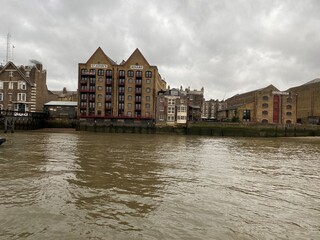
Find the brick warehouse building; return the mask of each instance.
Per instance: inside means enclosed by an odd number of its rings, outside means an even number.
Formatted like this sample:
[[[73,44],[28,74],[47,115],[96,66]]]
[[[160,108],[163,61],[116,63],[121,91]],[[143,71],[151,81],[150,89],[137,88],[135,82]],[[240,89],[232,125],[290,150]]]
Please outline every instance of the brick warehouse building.
[[[119,119],[124,120],[128,119],[133,120],[140,119],[155,120],[156,100],[157,92],[166,88],[166,83],[161,77],[156,66],[151,66],[142,54],[137,48],[128,59],[118,64],[106,55],[100,47],[99,47],[89,59],[86,63],[79,63],[78,74],[78,117],[81,119]]]
[[[291,91],[282,92],[272,85],[249,92],[241,94],[238,94],[226,100],[227,106],[224,111],[226,112],[225,116],[229,119],[236,118],[243,122],[250,122],[266,124],[268,123],[273,124],[296,124],[297,108],[296,110],[297,94]]]

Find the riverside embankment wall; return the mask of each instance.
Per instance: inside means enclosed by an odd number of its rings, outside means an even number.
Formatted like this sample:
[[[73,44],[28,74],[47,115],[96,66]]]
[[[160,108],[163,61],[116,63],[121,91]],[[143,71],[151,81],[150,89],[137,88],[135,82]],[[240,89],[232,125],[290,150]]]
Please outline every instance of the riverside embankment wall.
[[[140,126],[136,125],[127,126],[123,125],[107,125],[91,123],[78,123],[76,129],[76,130],[83,131],[87,131],[111,133],[132,133],[155,134],[164,134],[187,135],[198,135],[226,137],[289,137],[312,136],[320,136],[320,126],[281,126],[269,125],[265,126],[259,125],[243,125],[221,124],[208,125],[199,123],[197,124],[191,124],[188,126],[154,126],[144,125]]]

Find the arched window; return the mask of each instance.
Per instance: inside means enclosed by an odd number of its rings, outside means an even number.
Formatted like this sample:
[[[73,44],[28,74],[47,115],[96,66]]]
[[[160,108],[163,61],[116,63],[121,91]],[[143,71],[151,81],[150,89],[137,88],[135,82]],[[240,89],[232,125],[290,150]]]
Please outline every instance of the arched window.
[[[268,111],[262,111],[262,115],[268,115]]]
[[[152,72],[150,71],[146,71],[145,74],[146,79],[147,78],[151,78],[152,76]]]
[[[261,123],[264,124],[268,124],[268,120],[267,119],[263,119]]]
[[[288,116],[291,116],[292,114],[292,112],[286,112],[287,117]]]
[[[287,124],[291,124],[293,122],[291,120],[287,120],[286,123]]]
[[[262,97],[263,101],[268,101],[269,97],[268,99],[268,96],[264,96]]]
[[[291,110],[292,109],[292,105],[288,105],[285,107],[289,110]]]
[[[268,104],[267,103],[263,103],[262,106],[264,108],[268,108]]]

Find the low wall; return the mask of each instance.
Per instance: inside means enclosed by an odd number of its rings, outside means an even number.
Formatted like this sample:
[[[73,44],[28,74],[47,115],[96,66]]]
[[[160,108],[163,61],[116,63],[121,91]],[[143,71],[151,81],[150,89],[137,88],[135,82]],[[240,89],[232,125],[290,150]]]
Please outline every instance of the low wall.
[[[288,137],[311,136],[320,136],[320,126],[289,126],[291,127],[281,126],[282,127],[271,125],[266,126],[258,125],[249,125],[245,126],[220,124],[209,126],[198,124],[192,124],[189,126],[169,126],[131,125],[119,125],[107,124],[92,122],[78,122],[76,130],[83,131],[89,131],[111,133],[133,133],[156,134],[192,135],[197,135],[227,137]]]

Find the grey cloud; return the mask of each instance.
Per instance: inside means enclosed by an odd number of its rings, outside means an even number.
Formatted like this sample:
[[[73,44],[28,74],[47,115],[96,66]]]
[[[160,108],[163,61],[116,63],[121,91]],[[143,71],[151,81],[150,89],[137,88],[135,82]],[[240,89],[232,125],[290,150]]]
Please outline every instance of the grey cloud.
[[[0,32],[3,43],[8,29],[11,29],[12,41],[15,45],[13,60],[19,64],[27,64],[28,59],[36,59],[42,62],[48,71],[48,85],[50,89],[61,89],[65,86],[69,89],[77,89],[77,63],[86,61],[99,46],[114,60],[119,62],[128,58],[135,48],[139,48],[151,64],[157,65],[161,74],[171,87],[205,88],[205,97],[214,99],[256,89],[271,84],[283,90],[293,86],[302,84],[319,76],[319,61],[320,21],[317,16],[320,11],[320,2],[316,0],[297,1],[289,0],[273,0],[269,1],[259,0],[222,1],[218,0],[178,0],[106,1],[98,0],[94,1],[74,0],[64,1],[60,0],[42,1],[37,0],[23,1],[2,0],[0,12],[3,21],[0,27]],[[0,48],[0,60],[5,58],[5,45]]]

